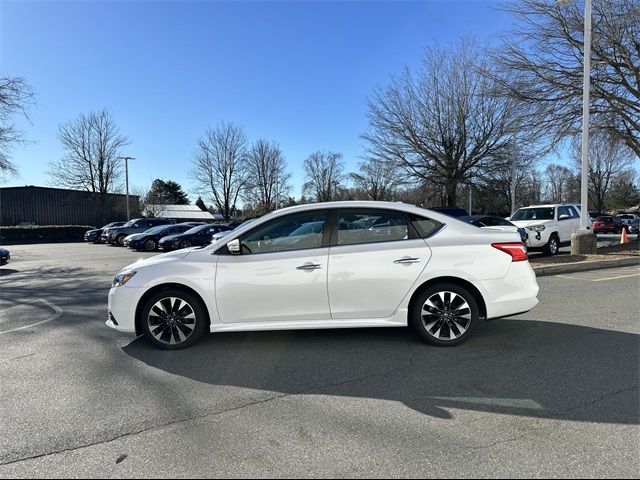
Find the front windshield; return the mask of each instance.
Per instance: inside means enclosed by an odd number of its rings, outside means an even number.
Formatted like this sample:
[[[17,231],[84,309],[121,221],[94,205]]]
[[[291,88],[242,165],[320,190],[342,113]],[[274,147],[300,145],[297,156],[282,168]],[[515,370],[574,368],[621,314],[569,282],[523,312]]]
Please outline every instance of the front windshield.
[[[209,228],[210,228],[210,225],[200,225],[186,231],[185,234],[190,234],[188,235],[195,234],[196,234]]]
[[[134,225],[136,220],[134,219],[135,220],[131,220],[124,224],[123,227],[130,227]]]
[[[163,226],[157,226],[149,229],[145,231],[145,233],[150,234],[160,233],[161,232],[166,229],[170,228],[170,227],[166,225],[161,225]]]
[[[511,219],[511,221],[519,221],[542,220],[554,220],[554,207],[539,207],[537,208],[524,208],[520,209],[515,213]]]

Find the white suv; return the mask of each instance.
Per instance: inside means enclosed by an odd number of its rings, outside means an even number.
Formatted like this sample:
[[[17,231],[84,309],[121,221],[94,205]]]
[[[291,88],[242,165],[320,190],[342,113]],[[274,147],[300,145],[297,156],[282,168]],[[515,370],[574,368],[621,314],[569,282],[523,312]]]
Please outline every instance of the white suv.
[[[569,245],[574,231],[580,228],[580,215],[579,210],[574,204],[551,204],[525,207],[516,211],[510,219],[512,223],[519,227],[526,229],[528,234],[527,247],[531,249],[540,249],[547,255],[556,255],[560,246]]]

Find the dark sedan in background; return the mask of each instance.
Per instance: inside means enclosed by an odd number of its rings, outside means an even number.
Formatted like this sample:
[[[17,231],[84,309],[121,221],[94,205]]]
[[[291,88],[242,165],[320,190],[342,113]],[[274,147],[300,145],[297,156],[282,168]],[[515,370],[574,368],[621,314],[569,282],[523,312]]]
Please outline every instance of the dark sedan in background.
[[[101,237],[104,230],[108,228],[119,227],[125,224],[125,222],[112,222],[98,229],[94,229],[86,231],[84,237],[84,241],[88,242],[99,243],[103,241]]]
[[[10,258],[10,252],[4,248],[0,248],[0,266],[5,265],[9,262]]]
[[[460,220],[469,223],[481,228],[495,228],[503,230],[518,232],[523,243],[526,243],[528,235],[524,228],[520,228],[504,218],[488,215],[473,215],[469,216],[462,216],[457,218]]]
[[[201,222],[185,222],[185,223],[156,226],[142,233],[134,234],[126,237],[124,241],[124,246],[137,250],[155,251],[156,250],[161,239],[166,236],[180,234],[192,229],[197,226],[206,225]]]
[[[187,248],[194,246],[199,246],[208,245],[214,235],[221,232],[233,230],[233,228],[227,225],[219,224],[215,225],[204,225],[193,228],[181,234],[167,236],[161,239],[159,243],[159,249],[165,251],[170,251],[178,249]]]

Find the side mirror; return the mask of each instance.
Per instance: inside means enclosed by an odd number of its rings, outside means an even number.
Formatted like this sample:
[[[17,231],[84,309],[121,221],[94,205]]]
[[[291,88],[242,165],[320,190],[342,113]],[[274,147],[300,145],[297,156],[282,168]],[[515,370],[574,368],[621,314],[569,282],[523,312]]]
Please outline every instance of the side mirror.
[[[239,239],[235,239],[227,243],[227,247],[231,254],[236,254],[236,255],[241,253],[241,246],[240,241]]]
[[[569,219],[570,217],[570,216],[566,214],[561,214],[563,215],[560,215],[559,219],[560,221]]]

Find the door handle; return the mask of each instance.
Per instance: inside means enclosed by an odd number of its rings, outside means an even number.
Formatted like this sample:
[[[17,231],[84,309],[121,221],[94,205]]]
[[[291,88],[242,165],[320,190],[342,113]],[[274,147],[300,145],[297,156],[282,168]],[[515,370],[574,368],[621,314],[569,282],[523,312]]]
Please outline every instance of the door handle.
[[[403,258],[395,260],[394,263],[397,264],[406,264],[419,263],[421,260],[419,258],[413,257],[403,257]]]
[[[311,270],[320,269],[322,268],[320,264],[316,264],[309,262],[295,268],[298,270]]]

